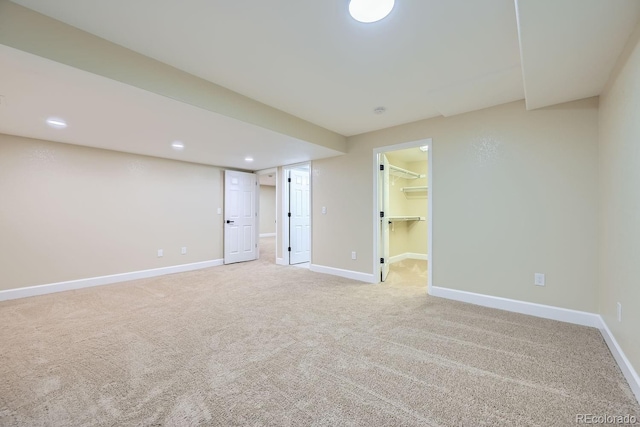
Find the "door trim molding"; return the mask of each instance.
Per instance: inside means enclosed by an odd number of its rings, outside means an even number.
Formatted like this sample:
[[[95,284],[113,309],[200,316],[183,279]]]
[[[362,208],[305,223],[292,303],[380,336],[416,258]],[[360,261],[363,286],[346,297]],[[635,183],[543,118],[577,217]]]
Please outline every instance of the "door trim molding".
[[[428,251],[429,257],[427,290],[430,293],[433,286],[433,245],[432,241],[433,231],[433,190],[434,186],[433,175],[433,144],[432,137],[393,145],[374,148],[372,158],[373,205],[372,212],[373,216],[372,220],[373,246],[373,258],[372,267],[373,277],[377,277],[379,280],[373,283],[379,283],[380,271],[380,256],[379,252],[380,230],[380,222],[378,207],[378,154],[410,148],[419,147],[424,145],[428,146],[428,169],[427,173],[429,190],[427,194],[428,208],[427,220],[428,238]]]

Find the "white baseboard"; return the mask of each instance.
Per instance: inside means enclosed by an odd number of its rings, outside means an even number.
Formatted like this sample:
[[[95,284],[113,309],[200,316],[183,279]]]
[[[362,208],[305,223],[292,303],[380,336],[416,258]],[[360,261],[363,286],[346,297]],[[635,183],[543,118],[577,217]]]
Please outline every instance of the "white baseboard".
[[[630,386],[639,404],[640,402],[640,378],[628,359],[617,342],[614,336],[601,316],[599,316],[601,324],[599,328],[603,337],[622,372]]]
[[[275,237],[276,235],[276,233],[263,233],[258,235],[260,236],[258,237]]]
[[[285,262],[284,258],[276,258],[276,264],[279,265],[287,266],[289,264]]]
[[[223,265],[223,259],[217,260],[213,260],[160,268],[103,276],[76,280],[19,288],[0,291],[0,301],[9,300],[71,290],[111,284],[133,280],[195,270],[205,268]]]
[[[310,270],[316,272],[338,276],[346,278],[360,281],[368,283],[378,283],[380,280],[376,280],[374,275],[366,273],[358,272],[336,268],[312,264],[310,266]]]
[[[640,378],[607,326],[603,318],[599,315],[592,313],[533,303],[492,296],[445,288],[439,287],[431,287],[430,295],[492,308],[513,312],[580,325],[592,327],[599,329],[605,341],[631,388],[636,398],[640,404]]]
[[[411,259],[422,260],[428,261],[428,255],[426,254],[412,253],[407,252],[407,253],[400,254],[389,258],[389,263],[391,264],[402,261],[407,259]]]
[[[557,307],[492,296],[457,290],[432,286],[430,293],[431,295],[482,306],[504,310],[549,319],[575,324],[592,327],[599,328],[601,324],[600,316],[596,314],[592,313]]]

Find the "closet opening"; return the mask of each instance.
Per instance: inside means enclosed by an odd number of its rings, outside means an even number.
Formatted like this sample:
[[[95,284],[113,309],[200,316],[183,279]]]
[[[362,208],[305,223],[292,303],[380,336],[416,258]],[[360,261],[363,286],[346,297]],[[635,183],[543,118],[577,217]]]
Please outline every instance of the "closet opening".
[[[259,188],[259,219],[258,223],[259,229],[259,238],[260,258],[272,263],[276,263],[277,237],[277,202],[278,186],[277,167],[256,172],[258,176]]]
[[[420,286],[426,290],[431,287],[432,265],[431,225],[432,173],[432,139],[427,139],[374,149],[374,206],[374,254],[374,271],[380,282],[394,286]]]

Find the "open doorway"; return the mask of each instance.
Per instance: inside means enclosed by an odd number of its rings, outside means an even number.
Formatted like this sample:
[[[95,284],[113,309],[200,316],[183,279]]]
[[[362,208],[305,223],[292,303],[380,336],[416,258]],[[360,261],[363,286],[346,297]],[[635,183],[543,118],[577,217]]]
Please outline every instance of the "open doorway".
[[[283,245],[282,252],[284,256],[285,264],[305,267],[309,267],[311,258],[311,163],[304,163],[283,167],[283,202],[282,217]]]
[[[262,170],[257,172],[259,185],[259,218],[258,222],[259,228],[259,236],[260,258],[272,263],[276,263],[277,233],[277,193],[278,189],[277,168]]]
[[[375,261],[380,281],[393,285],[424,286],[425,290],[431,286],[431,201],[432,197],[431,178],[431,139],[426,139],[409,143],[379,148],[374,151],[375,173],[374,185],[376,225],[374,230],[376,254]]]

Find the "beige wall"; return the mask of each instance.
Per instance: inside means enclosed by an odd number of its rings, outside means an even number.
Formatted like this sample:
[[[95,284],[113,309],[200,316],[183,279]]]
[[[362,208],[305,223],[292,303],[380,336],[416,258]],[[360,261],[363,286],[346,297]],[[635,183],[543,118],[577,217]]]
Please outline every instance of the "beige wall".
[[[313,264],[373,274],[373,148],[433,137],[433,182],[429,183],[433,196],[433,285],[591,312],[596,311],[597,249],[594,234],[597,227],[597,140],[598,99],[593,98],[527,112],[522,101],[452,117],[426,120],[349,138],[347,155],[313,162],[314,189]],[[546,273],[547,287],[535,287],[532,280],[535,272]],[[349,254],[353,249],[359,252],[358,260],[351,260]],[[319,215],[318,208],[328,206],[328,215]]]
[[[275,186],[265,185],[260,185],[260,207],[259,230],[260,234],[270,234],[276,232],[276,190]]]
[[[0,134],[0,290],[115,274],[223,258],[222,217],[217,214],[217,208],[222,206],[222,172],[219,168],[5,135]],[[157,258],[157,249],[164,249],[164,257]],[[180,255],[180,248],[187,246],[187,255]]]
[[[600,207],[601,211],[600,228],[601,267],[600,272],[599,309],[605,321],[636,371],[640,373],[640,343],[638,339],[640,327],[640,264],[638,255],[640,251],[640,24],[630,39],[615,71],[601,96],[600,109]],[[617,320],[617,301],[622,303],[622,323]]]

